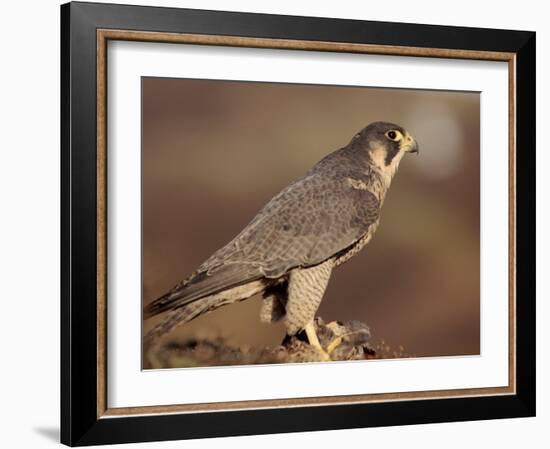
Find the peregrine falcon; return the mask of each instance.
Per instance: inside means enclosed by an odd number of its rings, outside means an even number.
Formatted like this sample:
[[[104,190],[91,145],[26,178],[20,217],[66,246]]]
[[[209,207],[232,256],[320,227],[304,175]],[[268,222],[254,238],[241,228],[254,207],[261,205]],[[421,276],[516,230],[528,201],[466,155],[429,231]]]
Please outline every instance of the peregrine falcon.
[[[358,253],[372,238],[379,222],[380,210],[393,177],[405,153],[418,153],[418,145],[411,135],[400,126],[385,122],[374,122],[357,133],[347,145],[327,155],[310,169],[304,176],[296,180],[271,199],[236,237],[206,260],[193,274],[144,308],[144,319],[166,312],[167,316],[144,336],[144,344],[147,349],[160,337],[179,325],[222,306],[244,300],[259,293],[263,295],[260,318],[264,322],[284,321],[288,336],[304,330],[310,345],[316,347],[328,361],[331,357],[319,343],[313,322],[333,270]]]

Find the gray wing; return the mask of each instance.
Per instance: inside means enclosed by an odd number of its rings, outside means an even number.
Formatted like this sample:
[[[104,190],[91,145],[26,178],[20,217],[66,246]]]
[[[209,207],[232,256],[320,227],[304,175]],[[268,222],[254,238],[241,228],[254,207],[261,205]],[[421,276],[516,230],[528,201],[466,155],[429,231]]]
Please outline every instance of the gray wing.
[[[231,242],[208,260],[202,268],[212,271],[220,264],[225,265],[245,261],[258,267],[264,277],[271,278],[278,278],[293,268],[300,266],[305,267],[316,265],[351,246],[366,233],[368,229],[379,217],[379,202],[369,190],[353,188],[347,177],[327,178],[321,175],[310,175],[289,186],[267,204],[247,227]]]
[[[261,278],[278,278],[297,266],[306,267],[316,265],[347,249],[363,236],[379,216],[379,203],[376,197],[366,189],[354,188],[346,176],[329,177],[313,173],[294,182],[271,200],[242,231],[239,235],[205,261],[190,278],[175,287],[167,294],[153,302],[146,310],[146,315],[151,315],[182,306],[202,297]]]

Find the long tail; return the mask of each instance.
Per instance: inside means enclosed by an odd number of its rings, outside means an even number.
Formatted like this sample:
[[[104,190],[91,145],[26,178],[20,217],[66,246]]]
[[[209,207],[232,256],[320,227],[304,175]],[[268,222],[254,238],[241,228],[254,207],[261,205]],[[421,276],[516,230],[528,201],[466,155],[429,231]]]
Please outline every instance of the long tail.
[[[154,346],[162,336],[172,331],[175,327],[188,322],[200,315],[210,310],[220,307],[223,303],[219,297],[211,296],[190,303],[180,308],[170,311],[164,319],[150,330],[144,337],[143,344],[145,353]]]
[[[162,336],[172,331],[175,327],[188,322],[201,315],[225,305],[231,304],[248,298],[264,290],[266,286],[265,281],[257,280],[237,287],[195,300],[172,310],[168,312],[165,318],[145,335],[144,340],[144,354],[154,346]]]

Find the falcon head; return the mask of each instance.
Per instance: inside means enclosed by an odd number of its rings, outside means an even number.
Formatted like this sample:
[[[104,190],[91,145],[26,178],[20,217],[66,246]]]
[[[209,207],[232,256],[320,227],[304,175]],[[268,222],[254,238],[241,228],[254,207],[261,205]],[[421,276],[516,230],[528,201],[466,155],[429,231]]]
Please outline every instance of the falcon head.
[[[419,153],[419,146],[415,140],[405,129],[398,125],[386,122],[373,122],[357,134],[352,141],[353,146],[357,146],[368,153],[370,163],[383,174],[391,177],[395,172],[402,157],[407,153]]]

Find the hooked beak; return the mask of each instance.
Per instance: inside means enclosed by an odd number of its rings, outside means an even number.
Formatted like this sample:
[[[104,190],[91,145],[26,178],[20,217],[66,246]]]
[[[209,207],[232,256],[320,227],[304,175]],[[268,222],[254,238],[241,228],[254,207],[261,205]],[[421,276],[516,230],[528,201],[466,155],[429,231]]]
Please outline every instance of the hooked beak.
[[[409,134],[408,135],[408,132],[403,140],[403,144],[402,144],[404,151],[411,153],[414,153],[418,154],[419,152],[419,146],[415,139]]]

